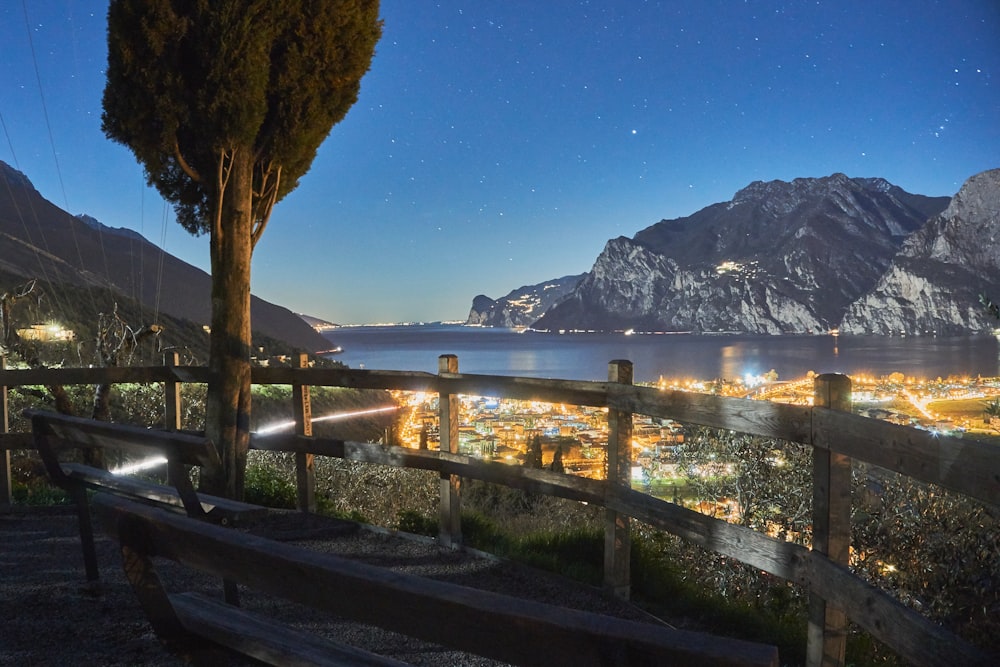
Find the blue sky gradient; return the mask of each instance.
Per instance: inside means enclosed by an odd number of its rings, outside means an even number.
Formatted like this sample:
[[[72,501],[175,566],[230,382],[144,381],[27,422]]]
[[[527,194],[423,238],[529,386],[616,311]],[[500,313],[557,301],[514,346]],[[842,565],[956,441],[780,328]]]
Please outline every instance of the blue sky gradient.
[[[332,132],[299,187],[278,205],[253,260],[253,292],[295,310],[343,323],[464,319],[475,294],[498,297],[519,286],[588,270],[607,240],[724,200],[752,181],[846,174],[853,177],[883,177],[913,193],[952,196],[970,175],[1000,166],[1000,7],[996,0],[763,2],[728,0],[653,1],[383,0],[384,35],[356,106]],[[208,239],[191,237],[173,222],[172,210],[145,184],[141,169],[127,149],[107,141],[100,129],[106,46],[106,3],[65,0],[14,1],[0,8],[1,159],[25,172],[44,196],[72,213],[86,213],[111,226],[132,228],[189,262],[208,269]]]

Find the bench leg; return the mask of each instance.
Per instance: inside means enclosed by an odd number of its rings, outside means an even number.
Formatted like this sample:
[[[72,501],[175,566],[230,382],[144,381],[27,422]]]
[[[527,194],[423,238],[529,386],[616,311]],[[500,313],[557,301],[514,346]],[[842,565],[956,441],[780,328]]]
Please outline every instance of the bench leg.
[[[99,574],[95,543],[89,504],[86,488],[81,485],[73,485],[72,495],[77,506],[79,529],[87,582],[98,582]]]
[[[226,655],[210,642],[189,632],[180,621],[157,574],[152,560],[147,552],[147,545],[141,531],[136,531],[129,523],[123,523],[120,527],[121,550],[124,572],[157,636],[167,649],[180,657],[186,664],[213,666],[226,663]]]

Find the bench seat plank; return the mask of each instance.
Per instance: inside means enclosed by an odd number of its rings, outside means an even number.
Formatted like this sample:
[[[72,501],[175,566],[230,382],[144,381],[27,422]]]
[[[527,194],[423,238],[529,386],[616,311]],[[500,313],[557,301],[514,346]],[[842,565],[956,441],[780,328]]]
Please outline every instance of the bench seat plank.
[[[751,666],[777,666],[777,650],[770,646],[569,609],[401,573],[219,527],[99,493],[93,500],[106,531],[136,553],[149,553],[253,588],[262,592],[435,643],[516,664],[547,666],[554,664],[597,665],[647,665],[662,664]]]
[[[187,631],[267,664],[294,667],[405,667],[407,663],[325,639],[316,635],[298,630],[198,593],[187,592],[169,595],[169,600],[178,619]]]

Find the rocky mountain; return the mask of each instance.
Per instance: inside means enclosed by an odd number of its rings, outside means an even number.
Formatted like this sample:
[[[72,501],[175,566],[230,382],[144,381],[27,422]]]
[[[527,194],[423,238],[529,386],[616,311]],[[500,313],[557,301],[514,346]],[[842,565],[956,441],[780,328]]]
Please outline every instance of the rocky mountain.
[[[880,178],[851,178],[839,173],[827,177],[753,183],[737,193],[731,201],[715,204],[684,218],[660,221],[629,238],[610,239],[591,270],[567,296],[531,325],[539,329],[575,329],[769,333],[825,331],[838,326],[849,305],[874,287],[908,236],[948,206],[949,198],[913,195]]]
[[[0,160],[0,271],[27,278],[39,278],[51,284],[65,283],[85,287],[108,288],[135,299],[148,308],[200,324],[209,324],[211,278],[209,274],[165,252],[132,230],[110,228],[87,216],[74,217],[43,198],[24,175]],[[251,296],[251,310],[254,330],[297,347],[313,351],[328,347],[328,341],[288,309]]]
[[[466,324],[474,325],[511,328],[531,325],[544,313],[568,295],[583,278],[584,274],[567,276],[536,285],[523,286],[510,292],[505,296],[495,300],[483,295],[478,295],[474,299]]]
[[[887,334],[913,333],[946,335],[985,331],[997,326],[979,303],[979,295],[985,294],[994,299],[1000,298],[1000,168],[978,174],[969,179],[941,214],[933,217],[920,229],[909,237],[873,289],[850,305],[840,326],[841,332]]]

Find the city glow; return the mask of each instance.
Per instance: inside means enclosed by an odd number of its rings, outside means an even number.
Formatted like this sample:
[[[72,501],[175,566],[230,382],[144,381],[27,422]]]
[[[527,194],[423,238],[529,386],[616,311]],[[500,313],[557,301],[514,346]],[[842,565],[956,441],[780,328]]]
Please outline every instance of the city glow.
[[[904,390],[902,394],[924,417],[930,420],[935,420],[937,417],[927,408],[928,404],[933,398],[929,396],[918,397],[908,390]]]
[[[350,412],[336,413],[312,418],[310,422],[315,423],[325,421],[342,420],[365,415],[397,410],[398,406],[387,406],[378,408]],[[254,432],[259,435],[262,435],[293,427],[296,423],[293,419],[259,428]]]

